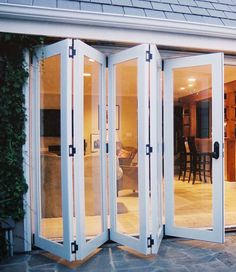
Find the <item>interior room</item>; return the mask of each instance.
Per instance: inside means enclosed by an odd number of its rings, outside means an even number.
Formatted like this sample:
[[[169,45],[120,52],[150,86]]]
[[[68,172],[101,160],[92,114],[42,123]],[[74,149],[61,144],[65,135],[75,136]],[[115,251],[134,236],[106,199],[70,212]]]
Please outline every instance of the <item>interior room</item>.
[[[174,150],[175,187],[174,192],[175,226],[194,228],[206,228],[211,229],[213,225],[212,190],[212,158],[211,154],[212,150],[212,93],[211,66],[197,66],[190,68],[186,68],[176,69],[173,74],[174,80]],[[236,67],[232,66],[226,65],[224,69],[224,129],[225,163],[224,167],[225,193],[225,228],[236,227],[236,202],[234,197],[236,190],[235,164],[236,160],[235,155],[236,111],[235,103],[236,101]]]

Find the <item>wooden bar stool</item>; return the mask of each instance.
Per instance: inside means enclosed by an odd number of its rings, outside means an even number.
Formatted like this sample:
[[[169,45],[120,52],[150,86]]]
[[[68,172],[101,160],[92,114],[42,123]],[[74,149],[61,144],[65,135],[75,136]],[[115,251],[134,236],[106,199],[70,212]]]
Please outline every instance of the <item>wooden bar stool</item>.
[[[195,184],[195,182],[197,174],[199,175],[199,180],[202,181],[202,175],[204,179],[205,184],[207,182],[206,177],[209,176],[210,178],[211,184],[212,182],[212,153],[208,152],[199,152],[196,147],[195,141],[195,137],[191,136],[192,137],[188,137],[188,143],[190,151],[190,158],[191,162],[189,179],[190,182],[191,176],[193,173],[193,179],[192,184]],[[209,175],[206,174],[210,173],[209,174]]]
[[[179,160],[179,175],[178,179],[179,181],[182,175],[183,179],[181,180],[185,181],[187,170],[189,173],[190,176],[190,166],[191,162],[190,158],[190,154],[187,150],[186,145],[186,141],[185,137],[181,137],[179,140],[180,155]]]

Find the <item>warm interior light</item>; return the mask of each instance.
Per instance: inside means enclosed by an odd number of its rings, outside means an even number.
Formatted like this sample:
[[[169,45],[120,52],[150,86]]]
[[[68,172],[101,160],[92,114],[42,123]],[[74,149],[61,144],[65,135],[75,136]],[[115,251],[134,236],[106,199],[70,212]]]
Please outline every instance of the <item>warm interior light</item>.
[[[185,90],[185,87],[180,87],[180,90]]]
[[[188,78],[188,81],[191,82],[195,82],[197,80],[194,78]]]
[[[193,87],[193,84],[188,84],[188,87]]]
[[[86,77],[90,77],[91,75],[91,73],[84,73],[83,76]]]
[[[95,60],[94,60],[90,58],[89,57],[89,62],[95,62]]]

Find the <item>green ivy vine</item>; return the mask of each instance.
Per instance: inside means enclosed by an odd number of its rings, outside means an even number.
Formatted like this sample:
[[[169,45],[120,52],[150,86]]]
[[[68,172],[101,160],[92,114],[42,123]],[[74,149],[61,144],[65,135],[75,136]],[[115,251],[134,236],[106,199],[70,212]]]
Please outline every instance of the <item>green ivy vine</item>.
[[[24,62],[24,50],[28,48],[32,54],[35,45],[43,42],[42,38],[23,35],[0,33],[0,219],[11,217],[16,221],[18,221],[22,219],[24,215],[23,200],[23,196],[27,191],[28,188],[25,180],[23,166],[24,168],[24,161],[22,148],[25,143],[26,136],[25,133],[25,124],[27,117],[25,107],[25,98],[23,92],[23,87],[29,75],[28,69]]]

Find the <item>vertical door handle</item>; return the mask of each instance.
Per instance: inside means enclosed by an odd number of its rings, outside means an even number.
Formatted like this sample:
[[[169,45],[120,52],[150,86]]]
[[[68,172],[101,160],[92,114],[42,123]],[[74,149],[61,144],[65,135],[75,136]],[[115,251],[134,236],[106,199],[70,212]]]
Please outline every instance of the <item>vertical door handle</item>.
[[[217,142],[214,142],[214,151],[212,152],[212,156],[214,159],[218,159],[219,157],[219,148],[220,150],[219,146],[220,148],[219,142],[215,141]]]

